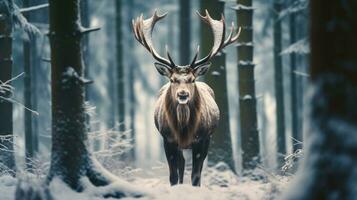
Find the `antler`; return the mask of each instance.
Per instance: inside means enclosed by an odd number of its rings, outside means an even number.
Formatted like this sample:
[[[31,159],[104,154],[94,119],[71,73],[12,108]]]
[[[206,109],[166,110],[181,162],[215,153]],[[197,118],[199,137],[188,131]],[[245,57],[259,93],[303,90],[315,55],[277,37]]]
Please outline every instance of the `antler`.
[[[234,25],[233,21],[232,24],[230,28],[230,32],[226,40],[225,39],[225,31],[226,27],[225,23],[225,19],[222,13],[221,20],[220,21],[212,19],[207,10],[205,10],[205,16],[203,16],[197,11],[198,16],[205,22],[209,25],[213,32],[214,38],[214,43],[212,48],[209,54],[203,58],[197,61],[196,60],[198,56],[199,52],[199,47],[198,47],[195,55],[190,67],[194,68],[201,65],[206,63],[212,58],[221,50],[225,47],[237,41],[241,31],[241,28],[239,28],[237,34],[233,35],[234,29]]]
[[[167,15],[167,13],[160,15],[159,16],[156,9],[153,16],[149,18],[144,20],[142,15],[134,20],[132,22],[132,26],[136,40],[146,48],[158,62],[164,64],[170,68],[174,68],[176,66],[175,65],[168,51],[167,46],[166,48],[166,52],[168,59],[165,58],[159,55],[155,49],[153,45],[152,38],[152,34],[154,27],[156,23],[157,22],[162,19]]]

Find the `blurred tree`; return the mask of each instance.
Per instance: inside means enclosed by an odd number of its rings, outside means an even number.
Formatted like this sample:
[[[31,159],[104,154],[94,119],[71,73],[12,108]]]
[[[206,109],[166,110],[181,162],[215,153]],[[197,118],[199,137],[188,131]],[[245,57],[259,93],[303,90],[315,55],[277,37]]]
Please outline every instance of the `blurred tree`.
[[[191,60],[190,61],[191,53],[190,49],[191,45],[191,24],[190,20],[191,12],[190,1],[188,0],[180,0],[179,3],[180,8],[179,11],[179,24],[180,36],[179,40],[180,58],[180,64],[183,65],[189,64]]]
[[[123,41],[122,20],[122,0],[115,0],[115,5],[116,13],[115,11],[116,33],[116,47],[117,75],[117,93],[118,99],[117,97],[118,105],[118,120],[120,124],[119,131],[124,131],[125,129],[125,83],[123,57]]]
[[[253,61],[253,13],[252,0],[237,0],[237,6],[234,7],[237,13],[238,27],[242,28],[241,34],[238,40],[237,48],[238,56],[238,69],[239,91],[240,119],[241,142],[243,169],[248,170],[255,168],[260,161],[259,154],[259,133],[257,127],[257,112],[255,90],[254,69],[255,65]]]
[[[297,144],[295,140],[302,141],[302,139],[301,135],[299,131],[298,125],[299,123],[298,112],[297,91],[297,79],[296,75],[297,65],[296,61],[297,57],[295,52],[290,53],[290,82],[291,110],[292,136],[294,140],[293,143],[293,151],[294,153],[297,149],[301,149],[301,146]],[[290,41],[291,46],[297,42],[296,31],[296,13],[291,13],[289,17],[289,23]],[[297,0],[291,0],[293,4]]]
[[[301,199],[355,199],[357,195],[356,185],[357,185],[356,173],[357,165],[357,134],[357,110],[355,105],[357,100],[357,58],[356,54],[357,50],[357,1],[353,0],[339,0],[326,2],[325,0],[314,0],[310,2],[311,8],[311,29],[310,33],[311,45],[311,58],[310,69],[313,88],[313,94],[310,100],[312,107],[310,113],[310,130],[307,132],[305,141],[308,141],[303,164],[298,180],[291,188],[284,199],[294,200]]]
[[[130,59],[128,69],[128,80],[129,100],[130,104],[129,105],[130,122],[131,138],[131,143],[133,147],[130,152],[130,156],[134,161],[135,157],[135,122],[136,122],[135,118],[136,114],[135,111],[137,107],[137,102],[135,94],[135,90],[134,86],[136,78],[135,76],[135,72],[137,67],[137,63],[135,62],[134,47],[134,39],[131,39],[127,41],[129,42],[128,48],[130,48]],[[132,23],[132,19],[134,19],[135,0],[129,0],[131,1],[127,1],[128,5],[128,27],[131,27]]]
[[[12,34],[13,23],[12,14],[12,10],[10,10],[10,6],[13,6],[13,0],[5,0],[0,2],[0,85],[4,87],[3,82],[4,83],[12,78],[12,39],[13,41]],[[11,175],[15,176],[15,160],[13,150],[13,116],[12,103],[6,100],[0,99],[0,153],[0,172],[6,171]],[[7,98],[11,96],[11,92],[5,91],[7,90],[0,89],[0,97]]]
[[[84,108],[84,86],[91,82],[83,78],[83,67],[81,41],[83,35],[95,30],[81,27],[80,18],[79,0],[50,0],[50,30],[49,34],[51,47],[52,83],[52,145],[51,164],[48,179],[50,181],[55,177],[60,179],[70,187],[77,191],[83,191],[83,186],[80,180],[85,176],[94,186],[102,186],[110,184],[116,180],[114,176],[107,171],[105,171],[90,153],[86,147],[87,133]],[[110,191],[109,194],[103,194],[103,196],[110,197],[122,197],[126,195],[120,191]]]
[[[282,8],[282,0],[274,0],[273,4],[274,10],[273,9],[274,23],[273,33],[274,35],[274,57],[275,73],[274,72],[275,83],[276,108],[277,136],[278,163],[279,167],[284,163],[284,158],[286,154],[285,130],[285,116],[284,111],[285,113],[284,98],[284,89],[282,61],[281,53],[282,51],[282,34],[281,19],[279,16],[281,12]]]
[[[212,59],[212,65],[209,70],[209,71],[205,77],[206,83],[214,90],[215,94],[215,99],[218,106],[220,110],[220,120],[219,125],[216,130],[212,137],[208,155],[208,163],[214,165],[221,161],[225,162],[233,171],[235,171],[233,155],[232,150],[232,143],[230,129],[229,119],[228,96],[227,82],[226,71],[226,58],[224,51],[220,51],[216,57]],[[208,10],[213,19],[220,19],[224,12],[224,8],[225,2],[218,0],[207,1],[205,0],[201,0],[200,11],[202,13],[204,13],[206,8]],[[203,25],[201,29],[201,51],[202,55],[207,55],[212,47],[213,39],[213,35],[208,25],[201,23]]]
[[[305,84],[307,75],[305,71],[306,71],[306,64],[308,59],[309,47],[309,43],[307,35],[308,19],[308,15],[306,11],[308,7],[308,0],[288,0],[284,2],[284,9],[280,12],[279,17],[281,20],[285,17],[288,17],[289,30],[290,38],[290,42],[289,46],[282,50],[281,55],[289,54],[290,58],[290,85],[291,121],[291,125],[293,141],[293,151],[295,151],[302,148],[301,144],[302,140],[303,107],[304,92],[303,88]],[[298,29],[295,27],[299,27]]]
[[[309,13],[308,4],[309,0],[302,0],[296,2],[306,2],[306,5],[303,10],[301,10],[295,14],[295,18],[297,25],[299,28],[296,33],[296,38],[302,40],[306,37],[306,46],[307,52],[300,54],[296,53],[297,59],[297,71],[302,75],[297,75],[296,79],[297,93],[298,121],[298,140],[303,142],[303,134],[305,118],[304,114],[307,109],[306,105],[304,105],[306,97],[306,89],[309,79],[308,70],[310,54],[309,47],[309,39],[308,39],[310,23],[310,17]],[[294,145],[298,147],[302,148],[302,145]]]
[[[25,106],[28,108],[34,109],[38,106],[34,106],[36,99],[36,88],[34,84],[32,84],[36,82],[36,77],[35,70],[37,62],[35,61],[37,59],[36,38],[32,37],[28,40],[24,40],[23,44],[24,64],[24,70],[25,74],[24,81],[24,92]],[[38,129],[34,130],[34,124],[36,116],[26,110],[24,111],[25,121],[25,148],[26,162],[26,166],[30,171],[32,168],[33,158],[36,154],[38,150],[38,135],[37,130]],[[33,1],[30,0],[23,0],[23,7],[27,8],[31,6]],[[31,22],[33,13],[28,12],[24,14],[28,22]]]

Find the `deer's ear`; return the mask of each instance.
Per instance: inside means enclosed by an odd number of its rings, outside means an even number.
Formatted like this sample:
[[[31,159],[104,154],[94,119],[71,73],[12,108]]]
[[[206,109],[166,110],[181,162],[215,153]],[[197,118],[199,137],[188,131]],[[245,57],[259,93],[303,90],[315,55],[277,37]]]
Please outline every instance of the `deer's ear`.
[[[195,77],[201,76],[207,73],[209,68],[211,65],[211,63],[207,63],[202,65],[201,65],[197,67],[194,69],[194,73]]]
[[[155,62],[157,63],[154,63],[157,70],[161,75],[165,76],[170,77],[172,73],[170,67],[169,67],[166,65],[159,63]]]

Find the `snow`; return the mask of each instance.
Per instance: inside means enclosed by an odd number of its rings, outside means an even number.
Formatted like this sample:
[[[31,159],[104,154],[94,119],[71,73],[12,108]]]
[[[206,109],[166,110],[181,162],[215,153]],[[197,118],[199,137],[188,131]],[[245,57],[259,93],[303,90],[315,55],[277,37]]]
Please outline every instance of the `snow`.
[[[27,8],[21,8],[20,11],[21,13],[33,11],[44,8],[46,8],[50,5],[47,3],[43,4],[39,4],[41,5],[32,6]]]
[[[0,177],[0,193],[2,197],[2,199],[7,200],[13,200],[14,198],[15,188],[17,181],[16,179],[10,176],[6,175]]]
[[[240,60],[238,64],[240,66],[246,67],[250,67],[255,65],[254,62],[250,61],[244,61]]]
[[[283,18],[287,16],[288,16],[293,13],[297,13],[303,10],[304,10],[308,9],[309,1],[307,0],[297,0],[295,1],[281,12],[280,11],[279,18]]]
[[[221,74],[221,73],[217,71],[213,71],[211,74],[214,76],[220,76]]]
[[[236,47],[245,46],[253,47],[254,46],[253,42],[238,42],[236,45]]]
[[[242,99],[243,100],[252,100],[253,99],[251,95],[244,95]]]
[[[86,177],[81,180],[84,186],[84,191],[79,193],[72,190],[60,180],[56,178],[50,183],[49,188],[55,200],[69,199],[84,200],[92,199],[95,200],[102,200],[101,195],[109,193],[121,188],[128,194],[135,195],[135,191],[140,190],[144,196],[137,199],[147,200],[173,200],[177,199],[194,200],[200,199],[211,200],[226,200],[245,199],[249,200],[264,199],[269,199],[278,195],[285,187],[290,178],[276,176],[269,174],[263,170],[256,169],[256,173],[266,178],[258,181],[254,181],[247,177],[241,177],[236,175],[228,169],[224,163],[220,163],[213,167],[204,167],[203,172],[203,182],[201,187],[193,187],[190,183],[190,171],[186,169],[184,184],[170,187],[168,177],[168,169],[166,164],[154,167],[149,170],[136,169],[130,172],[130,176],[124,180],[119,180],[110,185],[102,187],[94,187]],[[10,176],[2,176],[0,179],[0,194],[2,194],[1,200],[13,200],[18,180]],[[41,185],[41,180],[32,175],[31,185],[28,186],[28,189],[34,185]],[[124,200],[135,199],[134,197],[125,197]],[[27,188],[23,183],[21,188]],[[126,181],[130,181],[129,185]],[[22,174],[21,176],[27,176]]]
[[[281,52],[281,55],[292,54],[290,53],[303,54],[309,54],[310,52],[310,47],[309,40],[306,38],[304,38],[300,40],[289,46]]]
[[[256,8],[249,6],[247,6],[242,4],[238,4],[236,5],[231,7],[232,9],[237,10],[253,10]]]

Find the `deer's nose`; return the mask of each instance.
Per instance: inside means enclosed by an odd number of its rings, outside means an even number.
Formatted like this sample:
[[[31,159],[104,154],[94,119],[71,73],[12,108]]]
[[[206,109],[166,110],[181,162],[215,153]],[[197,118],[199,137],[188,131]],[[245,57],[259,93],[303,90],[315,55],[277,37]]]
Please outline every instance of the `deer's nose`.
[[[185,99],[189,97],[189,93],[187,91],[181,90],[183,91],[179,91],[177,94],[180,99]]]

